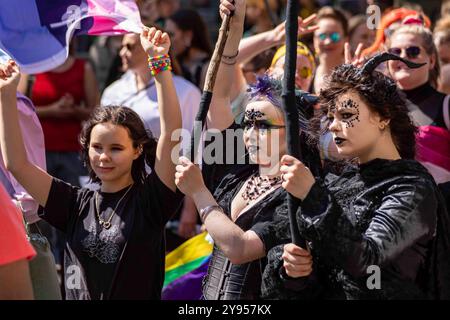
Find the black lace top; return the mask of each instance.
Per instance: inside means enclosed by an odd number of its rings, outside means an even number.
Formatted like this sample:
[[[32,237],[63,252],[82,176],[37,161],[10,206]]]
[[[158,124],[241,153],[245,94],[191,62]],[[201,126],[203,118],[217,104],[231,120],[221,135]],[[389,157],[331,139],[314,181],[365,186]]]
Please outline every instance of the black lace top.
[[[215,246],[206,277],[203,284],[203,294],[206,299],[223,299],[227,300],[244,299],[261,299],[261,276],[266,264],[265,258],[241,265],[233,265],[224,255],[219,248]],[[258,234],[264,240],[263,234],[277,231],[272,226],[282,224],[288,227],[286,197],[286,191],[280,187],[273,192],[267,195],[237,218],[235,223],[245,231],[251,230]],[[222,165],[216,164],[203,166],[204,177],[217,202],[229,217],[231,212],[231,203],[247,179],[258,170],[258,166],[246,163],[238,165]],[[305,162],[313,172],[319,172],[317,165],[318,153],[304,146]],[[274,246],[290,242],[290,234],[283,231],[277,234],[276,238],[264,244],[267,252]],[[236,148],[232,142],[224,147],[223,154],[227,155],[227,148]],[[240,129],[240,125],[234,124],[228,130]],[[208,137],[207,141],[215,141],[215,138]],[[220,133],[225,140],[225,130]],[[277,221],[273,222],[275,216],[279,217]],[[285,230],[284,226],[279,230]],[[232,153],[237,156],[236,152]]]

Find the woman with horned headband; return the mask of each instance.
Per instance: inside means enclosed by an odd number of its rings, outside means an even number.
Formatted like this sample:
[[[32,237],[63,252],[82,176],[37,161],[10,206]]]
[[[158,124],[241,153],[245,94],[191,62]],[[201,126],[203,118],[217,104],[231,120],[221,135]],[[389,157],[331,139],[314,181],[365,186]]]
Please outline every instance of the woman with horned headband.
[[[450,299],[450,260],[449,223],[443,199],[432,177],[424,167],[415,160],[415,134],[417,130],[409,117],[404,97],[400,94],[395,82],[374,70],[379,63],[388,60],[400,60],[411,68],[423,66],[388,53],[383,53],[371,59],[361,69],[347,63],[334,70],[325,89],[321,93],[322,115],[327,115],[328,129],[332,134],[339,153],[347,158],[356,158],[358,165],[347,167],[341,176],[329,174],[323,180],[314,177],[301,161],[286,155],[281,159],[282,186],[290,193],[303,201],[297,213],[297,222],[301,232],[311,245],[313,255],[320,263],[316,263],[317,274],[325,275],[328,288],[332,288],[333,298],[354,299]],[[286,274],[297,278],[305,268],[301,248],[289,243],[284,248],[282,265]]]

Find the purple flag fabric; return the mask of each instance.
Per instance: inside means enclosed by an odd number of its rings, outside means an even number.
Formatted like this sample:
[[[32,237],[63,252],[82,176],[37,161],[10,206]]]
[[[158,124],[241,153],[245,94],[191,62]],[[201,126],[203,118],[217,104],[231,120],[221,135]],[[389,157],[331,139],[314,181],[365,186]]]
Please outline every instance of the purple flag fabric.
[[[48,71],[62,64],[68,56],[68,45],[72,36],[84,34],[93,35],[112,35],[133,32],[139,33],[142,29],[138,8],[134,0],[0,0],[0,47],[14,59],[25,73],[38,73]]]
[[[200,300],[202,296],[202,281],[207,272],[208,267],[210,259],[210,255],[198,268],[175,280],[169,284],[163,289],[162,296],[162,300]]]

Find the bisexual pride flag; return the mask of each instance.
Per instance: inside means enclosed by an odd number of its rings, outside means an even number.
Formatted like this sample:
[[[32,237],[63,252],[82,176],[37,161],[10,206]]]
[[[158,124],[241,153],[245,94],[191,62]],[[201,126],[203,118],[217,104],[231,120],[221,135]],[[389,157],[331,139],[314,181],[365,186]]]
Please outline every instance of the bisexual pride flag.
[[[134,0],[0,0],[0,49],[2,49],[18,63],[23,73],[38,73],[50,70],[62,64],[67,58],[70,39],[75,35],[115,35],[130,32],[140,33],[142,26],[138,9]]]

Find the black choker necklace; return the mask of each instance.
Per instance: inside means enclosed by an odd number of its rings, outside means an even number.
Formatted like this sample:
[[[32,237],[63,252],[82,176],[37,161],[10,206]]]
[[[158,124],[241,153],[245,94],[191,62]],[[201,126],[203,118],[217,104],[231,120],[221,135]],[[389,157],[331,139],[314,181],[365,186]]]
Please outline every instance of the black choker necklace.
[[[252,201],[256,200],[258,198],[267,191],[274,187],[282,182],[281,176],[272,177],[270,178],[266,176],[262,177],[258,174],[254,174],[248,181],[244,191],[242,194],[242,198],[247,202],[247,205]]]

